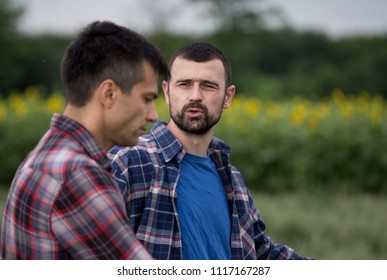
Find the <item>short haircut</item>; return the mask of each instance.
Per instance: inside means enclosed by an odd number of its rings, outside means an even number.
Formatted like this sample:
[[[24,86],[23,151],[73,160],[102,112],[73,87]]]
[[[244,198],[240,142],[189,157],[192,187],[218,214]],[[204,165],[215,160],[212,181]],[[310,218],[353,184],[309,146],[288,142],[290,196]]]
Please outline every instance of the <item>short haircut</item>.
[[[216,59],[219,59],[222,63],[224,67],[226,87],[230,86],[232,82],[232,75],[231,66],[226,56],[219,49],[208,43],[200,42],[195,42],[186,45],[174,52],[170,58],[169,63],[169,69],[171,70],[172,66],[177,57],[197,62],[205,62]],[[170,73],[168,73],[167,79],[170,80]]]
[[[153,44],[143,37],[130,29],[123,27],[107,21],[95,21],[85,27],[72,43],[68,47],[63,58],[61,66],[61,77],[65,93],[66,103],[71,104],[78,107],[83,106],[90,100],[93,92],[101,82],[107,79],[113,80],[121,89],[125,93],[129,93],[134,85],[140,82],[144,79],[143,61],[149,62],[159,76],[168,76],[168,67],[164,58],[160,52]]]

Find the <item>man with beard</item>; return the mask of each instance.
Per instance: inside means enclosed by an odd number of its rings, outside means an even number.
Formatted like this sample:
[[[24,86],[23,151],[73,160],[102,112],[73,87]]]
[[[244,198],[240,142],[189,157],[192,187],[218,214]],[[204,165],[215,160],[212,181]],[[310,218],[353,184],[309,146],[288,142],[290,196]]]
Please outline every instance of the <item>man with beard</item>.
[[[150,134],[142,137],[136,147],[115,147],[108,153],[112,161],[113,172],[124,195],[129,219],[137,237],[156,259],[303,259],[288,246],[275,244],[265,233],[265,226],[243,181],[241,174],[230,162],[230,147],[224,142],[214,136],[214,131],[224,109],[228,108],[235,93],[235,87],[231,82],[231,68],[228,60],[220,50],[207,43],[192,43],[176,51],[172,56],[169,63],[170,75],[163,83],[163,89],[170,112],[171,120],[167,123],[159,121],[152,128]]]

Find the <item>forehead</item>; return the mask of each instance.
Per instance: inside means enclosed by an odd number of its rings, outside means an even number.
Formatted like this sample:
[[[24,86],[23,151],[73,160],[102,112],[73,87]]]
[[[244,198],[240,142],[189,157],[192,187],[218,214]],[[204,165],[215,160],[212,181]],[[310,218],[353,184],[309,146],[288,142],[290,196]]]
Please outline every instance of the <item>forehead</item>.
[[[174,80],[189,79],[208,80],[225,81],[225,74],[224,67],[220,59],[214,59],[209,61],[203,62],[197,62],[178,57],[173,63],[171,69],[171,79]]]

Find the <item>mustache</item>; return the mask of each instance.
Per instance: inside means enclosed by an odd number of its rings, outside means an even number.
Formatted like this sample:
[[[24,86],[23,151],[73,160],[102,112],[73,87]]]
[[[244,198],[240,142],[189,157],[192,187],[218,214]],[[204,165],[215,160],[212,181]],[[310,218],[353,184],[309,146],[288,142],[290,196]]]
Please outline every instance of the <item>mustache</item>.
[[[207,107],[203,105],[200,101],[196,101],[192,102],[183,106],[182,111],[183,112],[184,112],[190,109],[199,109],[203,111],[203,112],[207,112]]]

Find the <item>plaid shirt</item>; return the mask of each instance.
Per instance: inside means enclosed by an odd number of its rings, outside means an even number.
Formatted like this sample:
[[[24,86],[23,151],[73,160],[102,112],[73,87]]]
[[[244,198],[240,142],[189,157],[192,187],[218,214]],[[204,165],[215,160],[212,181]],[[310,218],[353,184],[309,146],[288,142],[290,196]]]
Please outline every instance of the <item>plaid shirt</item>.
[[[112,175],[110,162],[106,154],[94,138],[83,126],[63,116],[55,114],[49,130],[19,168],[13,181],[4,212],[1,241],[1,258],[6,259],[147,259],[152,258],[135,237],[129,225],[122,196]]]
[[[173,135],[162,122],[157,122],[151,130],[151,134],[141,138],[139,143],[136,147],[126,148],[115,147],[107,154],[112,160],[113,173],[117,180],[126,200],[127,210],[131,225],[135,232],[137,237],[156,259],[182,259],[182,247],[181,234],[177,209],[176,187],[179,179],[179,164],[185,153],[181,144]],[[265,233],[265,226],[257,210],[238,170],[230,164],[230,147],[219,139],[214,137],[208,151],[224,184],[228,199],[231,215],[231,259],[297,259],[302,258],[291,249],[283,245],[274,244]]]

